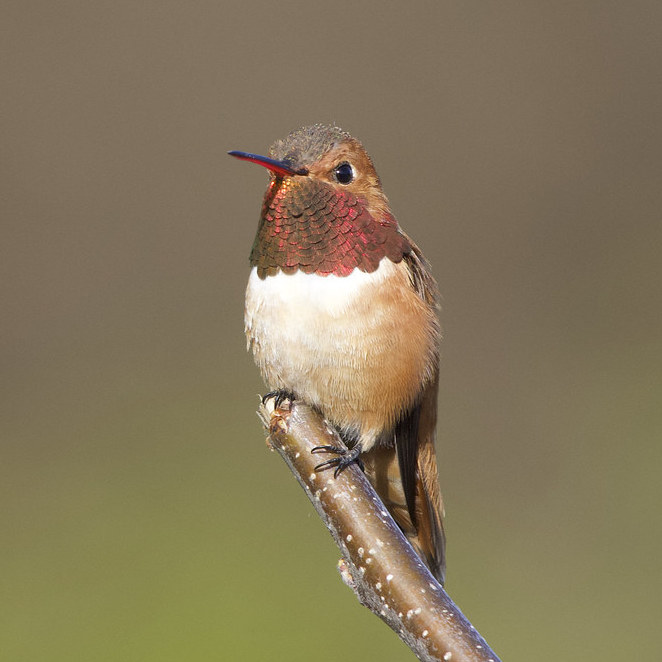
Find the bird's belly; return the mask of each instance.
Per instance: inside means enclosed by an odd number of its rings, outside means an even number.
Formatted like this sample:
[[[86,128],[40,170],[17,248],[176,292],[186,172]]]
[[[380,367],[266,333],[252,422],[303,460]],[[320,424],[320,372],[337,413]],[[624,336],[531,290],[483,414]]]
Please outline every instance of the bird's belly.
[[[434,315],[410,287],[404,267],[385,258],[376,272],[369,274],[356,270],[346,277],[297,273],[259,278],[255,269],[251,272],[246,297],[245,323],[248,342],[268,387],[290,390],[308,402],[319,407],[335,425],[359,433],[365,449],[374,443],[383,432],[390,429],[403,411],[410,407],[430,377],[436,345]]]

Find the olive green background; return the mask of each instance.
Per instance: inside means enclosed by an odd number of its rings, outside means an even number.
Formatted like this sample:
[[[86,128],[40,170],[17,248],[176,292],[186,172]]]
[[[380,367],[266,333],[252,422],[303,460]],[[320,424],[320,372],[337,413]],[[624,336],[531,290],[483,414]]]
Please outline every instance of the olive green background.
[[[242,317],[248,258],[267,176],[262,169],[226,157],[228,148],[265,153],[271,142],[303,124],[334,121],[361,139],[373,157],[396,216],[429,257],[443,294],[444,335],[438,448],[447,512],[449,593],[504,660],[659,660],[662,383],[661,265],[662,7],[659,2],[343,2],[4,2],[2,12],[1,276],[2,306],[0,658],[4,661],[408,660],[413,657],[389,630],[357,602],[335,573],[338,551],[279,457],[267,451],[255,411],[262,381],[245,350]]]

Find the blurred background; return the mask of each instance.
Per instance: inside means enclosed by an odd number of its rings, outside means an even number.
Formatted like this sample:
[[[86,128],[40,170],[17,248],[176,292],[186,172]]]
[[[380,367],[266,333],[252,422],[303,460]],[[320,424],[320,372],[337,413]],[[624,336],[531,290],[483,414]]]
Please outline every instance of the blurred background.
[[[278,456],[268,452],[255,411],[263,385],[245,349],[242,314],[248,259],[268,173],[225,156],[229,148],[265,153],[272,142],[305,123],[335,122],[361,139],[374,159],[396,216],[428,256],[442,291],[444,331],[438,449],[447,513],[449,593],[504,661],[659,659],[662,431],[661,215],[662,7],[659,2],[468,2],[433,3],[175,2],[5,2],[2,9],[1,324],[1,660],[68,660],[405,660],[414,658],[389,630],[358,603],[336,574],[337,548]]]

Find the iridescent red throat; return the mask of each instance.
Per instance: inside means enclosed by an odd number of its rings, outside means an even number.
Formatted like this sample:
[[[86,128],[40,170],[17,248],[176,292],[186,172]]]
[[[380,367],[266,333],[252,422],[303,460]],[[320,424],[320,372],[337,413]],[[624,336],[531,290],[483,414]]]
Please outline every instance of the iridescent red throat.
[[[275,274],[280,270],[288,274],[300,270],[306,273],[347,276],[356,268],[368,273],[374,272],[384,256],[397,263],[412,249],[409,241],[399,232],[396,220],[391,215],[377,219],[372,216],[361,199],[350,193],[335,188],[329,184],[307,177],[273,178],[265,195],[260,222],[250,257],[251,265],[257,267],[260,278]]]

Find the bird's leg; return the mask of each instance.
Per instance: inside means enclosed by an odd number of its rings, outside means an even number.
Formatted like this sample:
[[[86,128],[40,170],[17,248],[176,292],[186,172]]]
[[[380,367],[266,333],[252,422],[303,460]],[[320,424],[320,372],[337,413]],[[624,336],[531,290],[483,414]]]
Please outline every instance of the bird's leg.
[[[262,396],[262,404],[264,405],[269,398],[274,398],[274,403],[275,409],[279,409],[285,400],[293,401],[295,397],[294,393],[285,389],[275,389]]]
[[[339,456],[321,463],[315,467],[315,471],[320,471],[328,468],[335,467],[334,478],[337,478],[340,473],[352,464],[356,463],[362,471],[366,470],[360,456],[362,449],[361,444],[357,442],[350,450],[330,445],[323,445],[314,447],[311,451],[313,453],[333,453]]]

